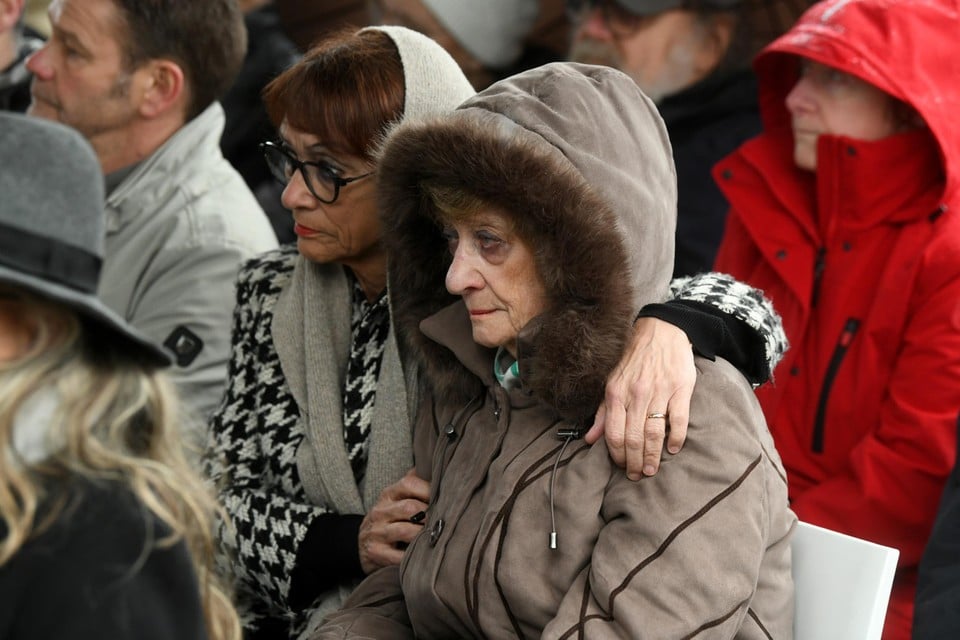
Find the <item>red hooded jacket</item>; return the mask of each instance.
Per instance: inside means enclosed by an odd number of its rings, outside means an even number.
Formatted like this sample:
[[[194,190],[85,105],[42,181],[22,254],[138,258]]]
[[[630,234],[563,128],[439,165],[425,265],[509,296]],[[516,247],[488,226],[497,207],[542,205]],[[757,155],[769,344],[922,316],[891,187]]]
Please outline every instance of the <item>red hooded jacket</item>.
[[[716,165],[714,175],[732,206],[715,267],[765,291],[781,315],[791,347],[775,372],[774,382],[757,392],[788,473],[792,506],[800,519],[900,549],[901,557],[883,637],[909,638],[917,566],[934,519],[939,497],[954,461],[957,417],[960,406],[960,160],[960,19],[956,0],[828,0],[811,8],[791,31],[773,43],[756,60],[765,131]],[[872,142],[822,134],[818,140],[816,174],[798,169],[793,162],[793,140],[785,98],[798,78],[798,55],[853,74],[914,107],[928,127]]]

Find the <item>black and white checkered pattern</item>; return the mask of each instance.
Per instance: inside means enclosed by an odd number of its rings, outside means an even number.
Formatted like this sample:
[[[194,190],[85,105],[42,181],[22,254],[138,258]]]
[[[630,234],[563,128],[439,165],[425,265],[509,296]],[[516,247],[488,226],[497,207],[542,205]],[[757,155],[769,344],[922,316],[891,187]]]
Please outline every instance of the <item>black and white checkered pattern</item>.
[[[386,293],[373,302],[368,301],[358,282],[354,281],[352,298],[351,347],[343,388],[343,413],[344,439],[355,480],[359,486],[365,473],[369,447],[369,434],[375,407],[375,397],[384,349],[390,326],[390,318]]]
[[[236,532],[233,536],[222,522],[218,532],[224,546],[229,572],[237,581],[238,599],[246,625],[263,616],[290,619],[292,629],[310,613],[295,616],[287,602],[297,551],[313,519],[331,509],[311,503],[305,493],[296,467],[296,451],[305,435],[299,409],[285,381],[270,332],[275,304],[291,276],[297,254],[295,247],[285,247],[249,261],[239,273],[228,384],[225,395],[210,424],[210,439],[204,467],[218,488],[220,499]]]
[[[770,301],[764,296],[763,292],[737,280],[727,274],[712,272],[673,280],[670,285],[672,295],[675,299],[696,301],[710,305],[743,321],[763,337],[765,348],[765,356],[769,365],[769,371],[773,371],[786,351],[789,345],[779,317]]]

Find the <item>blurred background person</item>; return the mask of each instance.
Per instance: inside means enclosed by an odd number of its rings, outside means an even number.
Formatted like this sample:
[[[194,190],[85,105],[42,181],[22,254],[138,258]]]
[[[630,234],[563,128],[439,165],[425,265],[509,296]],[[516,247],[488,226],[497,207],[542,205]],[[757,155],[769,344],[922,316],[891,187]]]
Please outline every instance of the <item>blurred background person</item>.
[[[262,91],[269,82],[299,59],[301,55],[282,27],[274,3],[269,0],[241,0],[240,7],[243,12],[247,36],[246,55],[233,83],[220,100],[226,115],[221,145],[224,157],[236,168],[266,214],[280,243],[288,243],[295,240],[290,212],[283,208],[279,198],[282,189],[272,177],[265,163],[259,146],[262,141],[275,135],[275,130],[266,113],[262,98]],[[302,3],[309,6],[317,6],[322,3]]]
[[[0,601],[0,637],[7,639],[240,639],[237,614],[212,573],[214,499],[205,483],[188,465],[179,435],[176,394],[161,369],[171,363],[167,354],[103,304],[96,294],[104,243],[103,183],[95,153],[77,132],[61,125],[0,112],[0,291]]]
[[[218,100],[233,82],[246,51],[246,32],[236,0],[189,2],[182,0],[53,0],[49,11],[54,28],[51,38],[26,63],[32,74],[30,115],[68,124],[82,133],[97,152],[106,185],[107,237],[99,292],[105,303],[151,339],[167,348],[175,361],[170,372],[187,407],[197,418],[195,427],[183,433],[202,447],[205,423],[222,396],[227,373],[235,280],[241,262],[278,244],[267,218],[242,178],[224,158],[220,148],[225,116]]]
[[[401,25],[424,33],[442,45],[455,59],[474,87],[479,90],[498,80],[519,71],[564,58],[570,31],[563,0],[489,0],[479,3],[468,0],[369,0],[370,18],[374,23]]]
[[[913,640],[936,640],[960,637],[960,457],[959,455],[942,496],[936,519],[918,570],[917,591],[912,636]]]
[[[723,232],[728,203],[710,176],[713,164],[761,130],[756,79],[750,67],[751,59],[766,44],[785,32],[812,0],[572,0],[568,3],[574,31],[569,60],[611,66],[627,73],[657,105],[669,132],[677,169],[679,194],[674,276],[684,276],[711,270]]]
[[[901,550],[884,631],[886,640],[909,638],[919,562],[956,455],[956,425],[960,388],[960,130],[955,115],[960,106],[959,12],[955,0],[910,1],[906,0],[831,0],[813,6],[787,34],[766,48],[756,61],[765,131],[716,165],[715,176],[732,206],[715,267],[765,291],[780,312],[791,346],[775,373],[777,384],[757,389],[758,396],[788,473],[791,503],[799,519]]]
[[[31,76],[25,65],[27,57],[42,46],[42,40],[33,32],[25,28],[22,21],[24,5],[24,0],[0,0],[0,111],[24,112],[30,104],[30,86]]]
[[[348,28],[356,29],[371,24],[371,20],[367,5],[368,0],[324,0],[320,2],[306,2],[302,0],[273,0],[282,27],[301,52],[306,52],[317,42],[332,33]]]
[[[49,37],[51,28],[47,13],[51,0],[24,0],[25,5],[24,16],[24,22],[27,27],[43,38]]]

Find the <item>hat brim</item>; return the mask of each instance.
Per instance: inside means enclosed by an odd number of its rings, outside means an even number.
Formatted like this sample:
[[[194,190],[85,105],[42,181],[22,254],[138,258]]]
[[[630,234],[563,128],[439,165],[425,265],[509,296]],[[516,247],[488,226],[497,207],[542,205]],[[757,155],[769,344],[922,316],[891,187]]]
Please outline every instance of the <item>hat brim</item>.
[[[172,361],[169,355],[159,346],[139,332],[116,313],[104,305],[96,295],[79,291],[0,265],[0,281],[24,288],[36,294],[63,304],[74,309],[86,320],[91,322],[120,339],[126,353],[138,361],[156,368],[168,367]]]

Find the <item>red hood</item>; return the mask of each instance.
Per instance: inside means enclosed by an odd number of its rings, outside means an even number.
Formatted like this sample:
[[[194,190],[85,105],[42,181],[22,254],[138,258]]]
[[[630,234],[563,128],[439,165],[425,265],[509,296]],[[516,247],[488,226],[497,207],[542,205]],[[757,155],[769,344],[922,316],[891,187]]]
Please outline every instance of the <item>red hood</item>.
[[[766,130],[771,131],[791,126],[784,100],[798,78],[797,55],[840,69],[864,80],[912,106],[924,119],[939,145],[947,179],[944,200],[950,203],[956,198],[960,175],[956,159],[960,150],[960,120],[955,115],[960,108],[960,50],[955,44],[960,33],[960,13],[957,0],[825,0],[810,8],[792,29],[763,50],[754,63],[760,82],[760,107]]]

